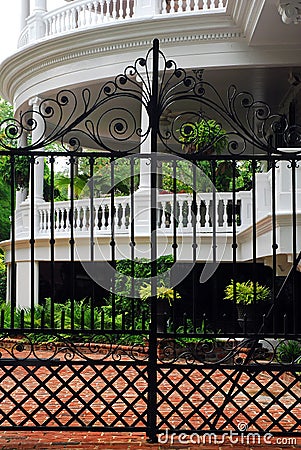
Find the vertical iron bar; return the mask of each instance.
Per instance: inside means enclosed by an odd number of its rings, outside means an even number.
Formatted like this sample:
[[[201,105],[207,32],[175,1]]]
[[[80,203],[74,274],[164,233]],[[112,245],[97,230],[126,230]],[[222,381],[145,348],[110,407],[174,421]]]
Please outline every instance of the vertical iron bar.
[[[132,315],[131,320],[131,324],[133,331],[135,328],[135,316],[136,312],[135,303],[135,244],[135,207],[134,202],[135,180],[135,174],[134,170],[135,166],[135,161],[134,157],[131,157],[130,162],[130,242],[131,276],[131,313]]]
[[[110,241],[111,249],[111,263],[112,267],[116,270],[115,239],[115,215],[117,221],[118,210],[115,211],[115,159],[111,157],[110,162],[110,180],[111,186],[110,193],[111,225],[110,223],[111,231],[111,243]],[[116,324],[116,298],[115,289],[116,285],[115,274],[112,280],[112,330],[115,330]]]
[[[95,244],[94,239],[94,228],[95,224],[94,211],[94,178],[93,180],[94,172],[94,157],[90,157],[89,161],[90,171],[89,177],[90,177],[89,183],[90,203],[90,216],[89,220],[90,224],[90,261],[94,263],[94,248]]]
[[[156,431],[157,403],[157,311],[157,282],[156,278],[157,272],[157,159],[156,155],[157,151],[158,120],[159,120],[158,107],[158,90],[159,74],[158,70],[159,60],[159,42],[156,38],[153,42],[153,53],[152,92],[150,102],[151,149],[151,237],[151,274],[152,278],[151,289],[151,319],[149,337],[149,353],[148,376],[149,381],[148,386],[148,436],[150,441],[154,442],[157,440]]]
[[[296,160],[292,159],[291,165],[292,175],[292,228],[293,226],[292,235],[292,250],[293,256],[292,261],[294,265],[297,255],[297,228],[296,205]],[[295,335],[297,331],[298,318],[297,313],[298,313],[296,293],[296,270],[294,270],[292,274],[292,290],[293,312],[293,334]]]
[[[71,314],[70,322],[71,330],[74,330],[74,319],[75,285],[75,251],[74,244],[75,246],[74,233],[74,170],[75,158],[72,154],[70,157],[70,210],[69,214],[70,226],[70,253],[71,275],[71,287],[70,310],[70,316]]]
[[[94,261],[94,244],[95,246],[94,237],[94,224],[95,226],[94,217],[94,177],[94,157],[89,157],[89,166],[90,170],[89,177],[89,183],[90,205],[90,215],[89,219],[90,227],[90,260],[92,264]],[[95,280],[91,279],[92,287],[91,306],[91,310],[90,325],[92,331],[94,329],[95,301]]]
[[[217,228],[217,213],[216,190],[216,171],[217,165],[216,160],[212,160],[211,163],[212,187],[212,203],[213,201],[212,210],[212,231],[213,235],[212,242],[212,262],[215,266],[217,263],[217,240],[216,236]],[[212,317],[218,317],[219,310],[217,302],[218,302],[217,288],[218,284],[216,270],[214,270],[213,278],[212,307]]]
[[[212,160],[211,162],[212,184],[212,231],[213,235],[212,242],[212,256],[213,264],[216,264],[217,256],[217,241],[216,237],[217,225],[217,213],[216,192],[216,160]]]
[[[178,217],[177,194],[177,162],[174,158],[172,165],[173,172],[173,242],[172,246],[173,264],[176,264],[177,260],[177,251],[178,247],[177,240],[177,225]],[[176,307],[175,309],[176,301],[176,292],[174,289],[173,308],[172,314],[173,318],[173,331],[175,334],[176,328]],[[174,284],[174,282],[172,279],[172,283]]]
[[[31,154],[30,161],[30,177],[31,181],[30,190],[30,222],[31,226],[30,233],[30,295],[30,307],[31,325],[31,329],[35,328],[34,327],[34,318],[35,296],[35,230],[36,222],[38,219],[35,215],[39,212],[36,210],[35,187],[35,157]]]
[[[10,168],[11,188],[10,197],[11,209],[10,214],[11,212],[11,269],[10,273],[11,277],[10,291],[11,311],[11,323],[10,325],[12,330],[14,327],[14,313],[16,306],[16,253],[15,255],[16,247],[15,245],[16,231],[15,202],[15,156],[12,154],[10,157]]]
[[[276,273],[277,253],[278,244],[277,246],[276,222],[276,183],[275,179],[276,175],[275,170],[276,166],[276,162],[274,159],[271,161],[272,177],[272,301],[274,306],[275,306],[276,296]],[[275,321],[276,317],[275,316],[275,307],[273,307],[273,312],[272,325],[273,333],[275,333],[276,322]]]
[[[54,251],[55,247],[55,238],[54,234],[55,220],[54,195],[54,164],[55,160],[52,155],[50,158],[50,262],[51,266],[50,273],[51,290],[50,321],[50,325],[53,329],[55,325],[54,322],[54,312],[55,290],[55,255]]]
[[[24,328],[24,309],[22,309],[20,313],[20,329],[23,330]]]
[[[258,312],[257,303],[257,291],[256,287],[257,279],[257,237],[256,206],[257,208],[256,199],[256,169],[257,161],[256,159],[252,159],[252,204],[252,269],[253,289],[254,303],[256,310],[256,317]]]
[[[237,246],[236,223],[236,160],[233,159],[232,162],[232,253],[233,275],[233,294],[236,304],[236,295],[237,291],[236,287],[237,277]]]
[[[192,283],[192,293],[193,309],[192,313],[193,325],[193,331],[195,334],[197,326],[196,321],[197,320],[196,315],[196,270],[195,270],[197,246],[196,231],[197,202],[196,199],[196,165],[194,161],[192,164],[192,173],[193,177],[192,182],[192,186],[193,190],[192,195],[191,214],[192,226],[192,254],[193,260]]]

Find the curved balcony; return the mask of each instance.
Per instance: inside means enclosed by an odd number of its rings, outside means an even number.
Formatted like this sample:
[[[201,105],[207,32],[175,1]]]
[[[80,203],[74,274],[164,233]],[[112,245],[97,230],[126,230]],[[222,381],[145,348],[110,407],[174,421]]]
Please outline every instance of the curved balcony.
[[[103,195],[92,198],[85,198],[74,200],[72,214],[70,201],[59,201],[52,204],[42,201],[33,206],[30,200],[24,200],[24,196],[17,202],[15,235],[17,244],[17,256],[30,254],[29,239],[32,220],[34,220],[37,260],[49,260],[51,229],[55,238],[58,257],[62,260],[68,258],[71,229],[77,245],[81,260],[89,260],[89,251],[91,240],[102,243],[101,251],[95,253],[96,260],[110,259],[111,224],[114,223],[114,234],[118,244],[117,248],[120,255],[130,257],[130,242],[132,230],[131,224],[134,219],[134,234],[137,239],[136,252],[149,251],[150,221],[147,208],[150,198],[147,189],[135,193],[135,211],[131,211],[131,198],[127,196],[116,196],[112,207],[110,196]],[[213,235],[218,240],[218,257],[224,262],[231,261],[232,254],[233,218],[233,197],[231,192],[216,192],[215,198],[212,193],[203,192],[196,195],[196,204],[194,209],[191,194],[177,193],[175,206],[173,193],[158,193],[157,213],[158,247],[163,254],[166,250],[166,243],[171,246],[176,224],[176,233],[182,244],[182,259],[191,258],[191,249],[193,229],[201,245],[197,248],[199,261],[207,260],[212,249]],[[256,219],[257,257],[265,260],[268,264],[271,257],[272,229],[271,171],[256,174]],[[291,217],[292,192],[289,182],[289,168],[284,160],[276,170],[276,221],[279,255],[290,255],[292,246]],[[253,252],[252,239],[254,228],[252,207],[253,191],[237,191],[235,198],[236,229],[239,248],[237,255],[238,261],[251,261]],[[301,225],[301,197],[297,196],[296,209],[298,230]],[[1,244],[7,251],[7,261],[10,257],[10,241]],[[297,189],[301,191],[301,178],[298,176]],[[298,232],[298,247],[300,247],[300,232]]]
[[[19,48],[43,38],[49,38],[69,32],[108,25],[121,25],[128,21],[140,20],[144,18],[151,19],[155,19],[164,16],[174,17],[185,16],[193,14],[224,13],[226,10],[228,0],[158,0],[150,2],[150,6],[145,6],[140,0],[100,0],[96,1],[86,0],[75,0],[58,9],[50,11],[34,10],[32,15],[26,19],[27,24],[23,29],[19,38],[18,45]]]

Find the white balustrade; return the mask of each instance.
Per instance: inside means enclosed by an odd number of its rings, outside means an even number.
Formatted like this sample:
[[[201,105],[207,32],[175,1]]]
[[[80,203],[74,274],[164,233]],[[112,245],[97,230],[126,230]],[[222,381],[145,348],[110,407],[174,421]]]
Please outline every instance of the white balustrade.
[[[157,223],[158,229],[171,234],[175,224],[178,231],[191,233],[194,222],[198,233],[212,233],[213,225],[213,218],[215,217],[215,231],[226,233],[232,231],[234,214],[237,229],[244,229],[252,224],[252,191],[237,192],[235,196],[235,210],[233,206],[232,192],[221,193],[217,192],[215,197],[210,193],[197,193],[196,198],[196,206],[193,205],[193,197],[189,194],[177,194],[175,203],[174,195],[170,193],[158,195],[158,206]],[[69,234],[72,225],[75,234],[89,233],[93,225],[95,234],[110,234],[113,219],[115,233],[128,233],[130,229],[131,216],[130,197],[126,196],[115,197],[114,208],[112,212],[111,197],[93,198],[93,208],[91,212],[91,199],[74,200],[73,214],[71,214],[71,205],[69,201],[63,201],[55,202],[53,206],[55,216],[51,218],[51,203],[43,203],[38,206],[39,221],[38,234],[42,235],[49,234],[52,226],[55,234]],[[30,205],[23,202],[17,211],[18,219],[17,235],[26,233]],[[135,206],[135,213],[139,218],[139,212]]]
[[[227,5],[227,0],[200,0],[202,1],[196,0],[162,0],[161,11],[162,14],[187,13],[192,12],[213,11],[221,11],[225,9]]]
[[[51,11],[44,15],[44,20],[46,27],[46,36],[56,35],[61,33],[102,24],[102,23],[113,22],[122,19],[128,19],[134,17],[134,0],[124,0],[119,2],[116,0],[105,0],[91,1],[83,0],[73,4],[67,5],[59,10]]]
[[[137,0],[75,0],[74,2],[68,3],[60,8],[47,12],[40,12],[38,20],[42,20],[42,25],[39,30],[45,29],[42,36],[38,36],[29,32],[29,24],[21,32],[18,42],[18,47],[23,47],[38,38],[43,37],[49,37],[68,32],[78,29],[82,29],[125,20],[131,20],[137,18],[141,19],[144,15],[148,15],[182,14],[211,11],[220,12],[225,11],[228,0],[156,0],[156,7],[151,8],[152,12],[143,6],[142,8]],[[34,27],[35,16],[29,16],[28,20]]]
[[[193,208],[192,196],[188,194],[177,194],[176,199],[177,206],[174,206],[173,194],[161,194],[158,198],[159,205],[158,207],[161,211],[158,220],[158,227],[163,230],[172,229],[173,220],[176,219],[177,227],[180,230],[191,232],[194,221],[195,223],[197,232],[212,232],[213,224],[213,208],[215,208],[216,230],[219,232],[228,232],[232,230],[233,218],[233,205],[232,193],[228,193],[216,193],[215,201],[212,193],[202,193],[196,195],[196,210],[194,215]],[[236,195],[235,218],[237,228],[250,225],[251,223],[250,207],[251,203],[251,191],[246,192],[238,192]]]

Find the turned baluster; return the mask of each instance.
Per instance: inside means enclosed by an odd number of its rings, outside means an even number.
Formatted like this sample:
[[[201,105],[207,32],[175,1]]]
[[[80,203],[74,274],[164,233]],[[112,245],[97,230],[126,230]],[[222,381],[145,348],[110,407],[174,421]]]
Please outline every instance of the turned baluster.
[[[191,228],[192,226],[192,199],[188,199],[187,202],[187,228]]]
[[[184,201],[182,199],[178,199],[178,228],[183,228],[183,207]]]
[[[161,228],[164,229],[166,228],[167,220],[167,216],[166,212],[167,202],[165,201],[161,201],[162,209],[162,215]]]
[[[162,4],[162,14],[167,14],[167,1],[163,1]]]

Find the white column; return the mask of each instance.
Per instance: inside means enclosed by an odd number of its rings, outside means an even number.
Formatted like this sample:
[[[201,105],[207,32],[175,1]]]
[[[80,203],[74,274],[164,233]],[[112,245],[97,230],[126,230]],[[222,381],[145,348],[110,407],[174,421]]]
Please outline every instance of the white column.
[[[161,0],[136,0],[135,13],[135,17],[149,17],[160,14],[161,10]]]
[[[7,303],[10,302],[11,296],[11,264],[6,263],[6,275],[7,279],[6,286],[6,301]]]
[[[43,195],[44,171],[44,157],[37,157],[35,160],[34,171],[30,171],[29,190],[29,195],[24,205],[20,209],[20,214],[24,216],[23,219],[27,220],[28,225],[26,238],[31,238],[32,231],[34,228],[34,239],[39,231],[39,220],[38,205],[44,202]],[[21,261],[17,254],[16,261],[16,303],[17,307],[26,308],[30,307],[32,294],[37,304],[38,300],[39,276],[39,263],[35,260],[33,265],[34,275],[33,287],[31,283],[32,263],[26,257]],[[33,114],[33,118],[37,123],[35,128],[32,132],[32,142],[33,144],[39,141],[43,138],[44,128],[44,124],[39,115],[34,113],[39,111],[39,107],[41,100],[39,97],[34,97],[29,100],[29,104],[32,108]],[[32,196],[31,187],[33,184],[33,199]],[[32,213],[33,208],[33,223],[31,219]],[[19,229],[17,221],[17,229]]]
[[[31,304],[31,261],[19,261],[16,265],[16,306],[22,308],[29,308]],[[35,304],[39,303],[38,302],[38,291],[39,269],[39,263],[35,261],[34,266],[34,287],[33,285]]]
[[[151,226],[150,228],[151,193],[150,189],[151,185],[151,135],[149,134],[145,141],[141,143],[140,150],[140,154],[146,157],[140,159],[140,178],[139,187],[135,194],[135,214],[134,218],[135,224],[135,235],[139,236],[150,236]],[[142,134],[143,136],[149,126],[149,118],[146,111],[142,106],[141,119],[141,125]],[[143,257],[150,258],[148,253],[139,254],[139,244],[136,247],[136,253],[137,257]]]
[[[20,31],[21,31],[25,28],[26,24],[26,19],[29,17],[30,13],[30,0],[20,0],[21,4],[20,19]]]
[[[43,194],[44,180],[44,157],[37,157],[36,161],[34,173],[34,199],[35,205],[38,203],[44,202]],[[37,120],[37,126],[32,132],[32,143],[34,143],[41,139],[42,134],[44,130],[44,125],[42,121],[39,121],[39,116],[34,114],[33,113],[33,118]],[[32,106],[32,111],[38,111],[41,100],[39,97],[35,97],[29,100],[29,105]],[[32,173],[30,173],[30,181],[29,185],[31,186],[32,181]],[[29,198],[31,195],[31,187],[29,187]]]
[[[47,10],[46,0],[35,0],[31,0],[31,15],[28,17],[27,22],[29,29],[29,42],[32,42],[45,36],[46,26],[43,19],[44,15]]]
[[[32,9],[32,13],[40,12],[44,12],[47,11],[47,0],[31,0]],[[25,0],[21,0],[23,1]]]

